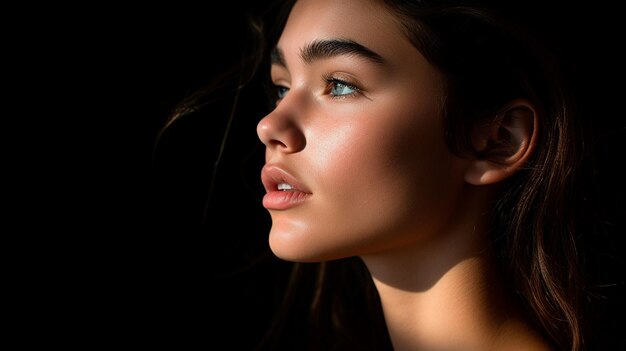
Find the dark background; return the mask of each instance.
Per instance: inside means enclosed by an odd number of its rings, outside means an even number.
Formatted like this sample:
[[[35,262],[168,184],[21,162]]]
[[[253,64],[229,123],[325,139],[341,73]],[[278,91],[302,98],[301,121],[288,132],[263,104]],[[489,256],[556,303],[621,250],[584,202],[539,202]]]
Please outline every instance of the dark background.
[[[25,339],[67,346],[183,346],[192,342],[207,348],[226,341],[236,349],[249,349],[266,326],[290,264],[277,260],[265,250],[269,218],[260,205],[262,191],[258,178],[263,152],[254,127],[262,116],[263,98],[252,93],[258,82],[243,90],[218,173],[212,173],[234,95],[225,94],[209,111],[187,116],[168,131],[156,148],[157,135],[177,102],[241,60],[248,39],[248,16],[257,16],[269,1],[236,0],[207,8],[168,4],[141,8],[113,7],[78,9],[78,15],[49,17],[44,9],[29,17],[34,23],[46,23],[31,41],[20,42],[20,47],[37,47],[28,57],[28,69],[38,72],[24,84],[32,92],[43,92],[44,120],[36,125],[34,137],[44,141],[35,154],[44,156],[36,174],[41,175],[33,192],[41,198],[24,223],[43,236],[28,242],[34,260],[22,259],[32,270],[19,281],[34,285],[22,290],[27,301],[18,305],[26,312],[18,313],[16,325],[35,325],[41,337]],[[548,6],[526,2],[519,8],[521,16],[537,16],[536,25],[555,39],[564,64],[580,84],[578,92],[583,105],[593,116],[599,148],[598,203],[608,204],[602,216],[613,223],[608,262],[624,262],[624,170],[623,63],[619,50],[622,41],[618,11],[605,4],[590,6],[557,1]],[[623,330],[624,297],[620,297],[615,304],[601,307],[612,311],[612,330]],[[609,294],[623,294],[624,270],[607,264],[607,280],[623,285]],[[207,192],[215,179],[212,201],[207,205]],[[202,217],[208,205],[208,217]]]
[[[260,162],[264,159],[254,126],[262,116],[263,97],[242,92],[218,173],[213,170],[235,94],[225,92],[204,112],[186,116],[165,133],[157,146],[157,136],[178,101],[239,63],[245,51],[250,16],[256,16],[268,1],[233,1],[216,8],[172,6],[113,12],[108,20],[88,24],[95,31],[94,40],[88,42],[95,64],[87,75],[88,87],[96,86],[93,104],[85,112],[90,130],[86,142],[91,146],[85,159],[93,171],[95,182],[86,194],[86,213],[81,214],[87,248],[76,255],[81,260],[70,263],[70,270],[79,274],[85,282],[77,299],[83,305],[73,314],[86,323],[78,326],[91,343],[113,346],[129,343],[138,346],[157,346],[213,348],[226,343],[228,349],[250,349],[266,327],[281,290],[279,279],[285,275],[290,264],[279,261],[267,252],[268,215],[261,207]],[[215,177],[214,201],[208,202],[207,193]]]

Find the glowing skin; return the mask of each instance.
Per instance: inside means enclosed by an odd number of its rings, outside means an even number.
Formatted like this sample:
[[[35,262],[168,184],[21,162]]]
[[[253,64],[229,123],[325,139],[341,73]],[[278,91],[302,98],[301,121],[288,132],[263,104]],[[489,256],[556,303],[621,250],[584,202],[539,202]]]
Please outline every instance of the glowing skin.
[[[367,265],[380,295],[387,325],[395,350],[549,350],[500,283],[495,263],[489,253],[486,220],[495,191],[495,183],[509,176],[525,156],[508,157],[509,168],[486,161],[456,157],[445,146],[442,111],[445,95],[443,77],[407,39],[398,23],[383,5],[373,0],[299,0],[293,9],[277,45],[271,72],[279,100],[275,109],[258,123],[257,133],[266,147],[266,163],[261,176],[267,192],[262,202],[271,214],[270,247],[277,256],[286,260],[309,262],[360,256]],[[504,123],[487,135],[513,135],[515,140],[530,140],[533,128],[519,128]],[[519,155],[527,155],[527,142],[519,142]]]
[[[450,222],[464,185],[463,174],[466,161],[453,156],[444,145],[441,111],[443,98],[442,77],[424,58],[406,38],[392,16],[371,1],[300,1],[295,6],[277,46],[283,61],[272,66],[272,78],[282,97],[275,110],[258,123],[258,134],[267,147],[266,162],[288,173],[311,194],[299,196],[298,205],[273,209],[266,199],[272,219],[270,246],[278,257],[295,261],[317,261],[389,250],[444,234],[442,230]],[[379,55],[380,59],[352,53],[303,58],[302,51],[311,43],[330,40],[353,41]],[[328,83],[332,78],[348,84]]]

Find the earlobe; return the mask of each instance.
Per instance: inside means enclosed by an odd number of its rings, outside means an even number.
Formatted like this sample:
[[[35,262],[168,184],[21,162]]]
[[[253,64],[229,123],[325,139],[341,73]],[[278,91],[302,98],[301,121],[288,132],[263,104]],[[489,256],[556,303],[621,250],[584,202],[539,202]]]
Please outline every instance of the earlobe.
[[[465,177],[466,182],[475,185],[485,185],[499,182],[511,176],[523,167],[534,151],[537,135],[537,113],[535,107],[526,99],[517,99],[508,103],[488,125],[475,128],[472,133],[472,143],[477,150],[479,156],[474,159],[467,170]]]

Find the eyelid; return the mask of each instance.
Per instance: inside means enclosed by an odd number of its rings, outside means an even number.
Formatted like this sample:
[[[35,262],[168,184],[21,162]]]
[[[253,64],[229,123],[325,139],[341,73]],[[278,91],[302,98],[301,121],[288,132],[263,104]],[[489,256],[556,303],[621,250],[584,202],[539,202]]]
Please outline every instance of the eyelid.
[[[353,82],[353,80],[339,77],[335,74],[326,74],[322,76],[322,77],[328,86],[332,84],[337,83],[347,86],[349,88],[354,90],[354,92],[349,94],[333,96],[333,98],[344,98],[351,97],[363,94],[363,90],[358,83]]]
[[[289,89],[290,89],[290,84],[289,80],[281,76],[282,77],[271,77],[271,84],[274,88],[283,87]]]
[[[271,80],[273,84],[277,84],[282,81],[287,81],[290,76],[289,71],[284,68],[283,66],[277,65],[272,65],[270,70],[270,74],[269,77]]]

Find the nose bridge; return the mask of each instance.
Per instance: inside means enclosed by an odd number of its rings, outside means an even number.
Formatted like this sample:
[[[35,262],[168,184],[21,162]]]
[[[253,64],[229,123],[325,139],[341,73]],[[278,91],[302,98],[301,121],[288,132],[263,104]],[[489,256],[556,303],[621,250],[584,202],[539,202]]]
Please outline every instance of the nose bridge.
[[[268,149],[276,149],[288,153],[298,152],[303,149],[306,143],[305,137],[302,130],[303,114],[306,113],[306,107],[305,96],[294,91],[290,91],[276,107],[257,124],[257,133],[259,137]]]

